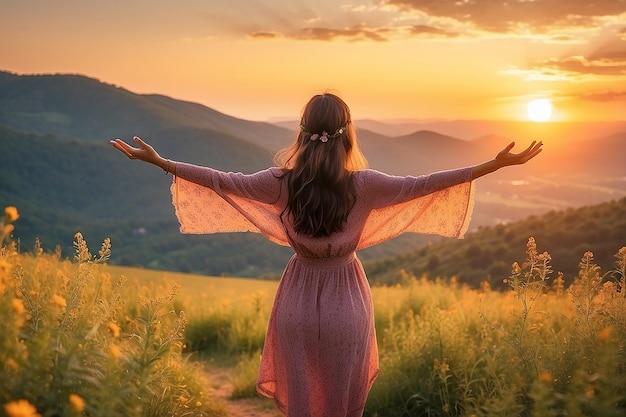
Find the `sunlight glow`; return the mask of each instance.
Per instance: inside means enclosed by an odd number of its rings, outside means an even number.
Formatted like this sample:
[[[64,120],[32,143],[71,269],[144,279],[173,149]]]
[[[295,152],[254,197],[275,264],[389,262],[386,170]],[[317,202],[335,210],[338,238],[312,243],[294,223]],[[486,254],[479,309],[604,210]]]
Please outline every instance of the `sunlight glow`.
[[[529,119],[533,121],[538,123],[545,122],[549,120],[552,114],[552,102],[548,99],[543,98],[541,99],[534,99],[529,102],[527,106],[527,112]]]

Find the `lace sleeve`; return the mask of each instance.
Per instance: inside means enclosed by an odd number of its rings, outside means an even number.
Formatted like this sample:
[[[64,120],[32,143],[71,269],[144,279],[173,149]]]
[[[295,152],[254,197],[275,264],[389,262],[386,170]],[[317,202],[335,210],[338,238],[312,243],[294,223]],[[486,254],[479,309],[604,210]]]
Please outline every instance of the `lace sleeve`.
[[[474,197],[474,183],[471,179],[471,168],[463,168],[457,170],[445,171],[420,177],[395,177],[373,171],[364,176],[362,191],[363,198],[371,202],[371,210],[360,238],[358,249],[362,249],[388,240],[405,232],[412,232],[462,238],[469,225],[473,208]]]
[[[288,245],[287,237],[280,219],[282,184],[278,170],[269,169],[253,174],[230,173],[203,167],[178,163],[176,169],[176,176],[171,186],[172,200],[182,233],[203,234],[230,232],[250,232],[261,233],[274,242],[283,245]]]

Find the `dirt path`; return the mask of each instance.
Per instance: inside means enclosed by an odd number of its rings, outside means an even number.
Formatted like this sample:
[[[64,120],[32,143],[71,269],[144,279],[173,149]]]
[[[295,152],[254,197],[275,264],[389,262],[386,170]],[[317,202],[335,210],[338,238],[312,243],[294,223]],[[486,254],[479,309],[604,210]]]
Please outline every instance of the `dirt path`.
[[[209,384],[209,393],[216,401],[224,404],[226,412],[228,417],[284,417],[276,408],[272,401],[263,397],[239,399],[232,399],[233,385],[230,381],[228,369],[208,365],[204,366]]]

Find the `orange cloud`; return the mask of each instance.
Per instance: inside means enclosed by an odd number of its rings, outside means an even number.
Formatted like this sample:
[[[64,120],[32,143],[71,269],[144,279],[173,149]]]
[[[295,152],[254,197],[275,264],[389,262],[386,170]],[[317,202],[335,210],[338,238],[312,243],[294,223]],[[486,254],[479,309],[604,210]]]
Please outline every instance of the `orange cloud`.
[[[600,92],[581,94],[577,97],[580,99],[590,101],[599,102],[603,102],[622,101],[620,100],[626,101],[626,90],[622,91],[612,91]]]
[[[608,1],[594,2],[591,8],[588,0],[569,0],[565,2],[550,0],[523,1],[519,0],[486,2],[450,0],[384,0],[375,6],[339,6],[335,11],[314,7],[299,9],[297,13],[266,7],[261,14],[266,19],[257,19],[248,27],[256,27],[247,34],[256,39],[272,39],[278,37],[299,40],[335,40],[384,42],[407,37],[432,38],[455,38],[462,35],[479,36],[489,33],[512,34],[527,36],[542,36],[546,42],[569,43],[588,39],[590,34],[612,25],[618,27],[613,35],[618,39],[626,39],[626,28],[619,27],[626,15],[626,2]],[[268,22],[272,22],[272,30],[265,29]]]
[[[423,36],[425,35],[431,37],[455,37],[459,36],[459,33],[451,32],[445,30],[437,27],[426,25],[413,25],[409,30],[411,35]]]
[[[383,42],[388,40],[387,36],[391,31],[390,29],[385,27],[375,28],[369,28],[363,25],[359,25],[354,27],[345,29],[337,29],[320,27],[306,28],[302,29],[298,34],[292,37],[296,39],[317,40],[323,40],[328,41],[340,38],[353,41],[363,40],[367,40],[379,42]]]
[[[575,74],[583,74],[621,77],[626,76],[626,42],[621,42],[618,40],[613,40],[587,56],[581,55],[558,58],[552,58],[535,64],[533,69],[546,69],[552,71],[560,71]]]
[[[259,32],[255,32],[249,35],[253,38],[262,39],[273,39],[281,37],[280,34],[274,32],[270,32],[260,31]]]
[[[448,0],[385,0],[384,4],[396,7],[402,10],[410,10],[420,12],[431,17],[444,17],[453,19],[460,22],[471,23],[481,30],[504,33],[510,32],[514,33],[520,30],[577,27],[592,27],[597,25],[597,18],[607,16],[617,16],[626,12],[626,3],[622,1],[601,1],[593,2],[591,8],[589,0],[570,0],[561,2],[550,0],[518,1],[470,1]]]
[[[402,38],[408,36],[434,38],[451,38],[461,36],[458,32],[449,31],[435,26],[420,24],[409,26],[404,26],[392,27],[384,25],[380,26],[368,26],[364,24],[360,24],[355,26],[347,28],[317,27],[306,27],[294,33],[281,33],[266,31],[260,31],[249,34],[252,38],[263,39],[286,38],[298,40],[313,40],[330,41],[340,39],[351,41],[366,41],[385,42],[395,38]]]
[[[438,38],[452,38],[460,36],[458,32],[453,32],[433,26],[425,25],[416,25],[405,27],[398,27],[394,28],[385,26],[377,27],[369,27],[362,24],[349,28],[340,29],[328,27],[308,27],[294,33],[283,33],[264,31],[255,32],[250,34],[250,37],[258,39],[267,39],[286,38],[298,40],[307,40],[330,41],[340,39],[351,41],[365,41],[386,42],[393,38],[411,36],[417,37]]]
[[[560,59],[550,59],[539,64],[538,67],[567,72],[572,73],[600,75],[626,75],[626,61],[614,61],[607,59],[601,59],[591,60],[582,56],[573,56]]]

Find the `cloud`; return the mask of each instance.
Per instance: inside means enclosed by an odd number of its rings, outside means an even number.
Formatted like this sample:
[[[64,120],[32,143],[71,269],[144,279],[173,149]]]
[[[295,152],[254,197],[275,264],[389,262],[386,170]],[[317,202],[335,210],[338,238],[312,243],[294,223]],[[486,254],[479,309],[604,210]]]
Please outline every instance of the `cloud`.
[[[571,55],[558,58],[553,58],[538,62],[533,65],[533,69],[565,73],[573,76],[580,75],[613,76],[622,79],[626,79],[626,41],[622,41],[619,37],[613,37],[598,47],[592,52],[587,54]]]
[[[420,36],[424,35],[430,37],[456,37],[460,35],[459,33],[455,32],[448,31],[437,27],[426,25],[419,24],[411,26],[409,29],[410,34]]]
[[[233,34],[244,34],[252,39],[266,40],[279,38],[297,40],[347,41],[351,42],[360,41],[385,42],[399,39],[418,38],[450,39],[464,37],[521,36],[548,43],[585,43],[591,35],[612,26],[622,39],[626,39],[626,32],[622,22],[626,21],[626,1],[558,0],[399,0],[353,0],[349,3],[339,3],[329,0],[279,0],[275,3],[247,3],[243,0],[231,0],[236,3],[247,4],[248,14],[229,15],[225,12],[213,14],[217,19],[216,25]],[[229,7],[228,11],[232,13],[233,8]]]
[[[255,32],[250,34],[251,38],[262,39],[274,39],[279,38],[282,36],[281,35],[275,32],[263,31],[258,31],[260,32]]]
[[[315,27],[306,27],[297,31],[292,33],[260,32],[256,32],[250,35],[255,38],[263,38],[268,39],[280,37],[301,40],[313,40],[330,41],[339,39],[350,41],[367,41],[384,42],[399,38],[415,37],[428,38],[452,38],[460,36],[460,33],[433,26],[420,24],[401,26],[385,26],[371,27],[364,24],[360,24],[347,28],[336,28],[319,26]]]
[[[570,49],[568,54],[536,61],[529,64],[527,68],[513,67],[503,70],[501,74],[520,77],[527,81],[565,81],[569,82],[598,81],[624,85],[626,81],[626,41],[621,39],[623,30],[616,30],[603,37],[601,43],[590,51],[575,53]],[[590,41],[586,48],[590,50],[595,42]]]
[[[578,55],[559,58],[552,58],[536,62],[527,68],[512,67],[500,72],[501,74],[521,77],[526,81],[547,81],[551,82],[558,81],[580,82],[586,80],[599,80],[599,76],[605,79],[608,77],[618,80],[622,80],[626,81],[626,56],[622,56],[616,55],[612,56],[598,57],[593,59],[583,56]]]
[[[388,6],[381,0],[372,2],[364,0],[357,0],[349,4],[343,4],[332,1],[296,0],[293,7],[276,7],[267,5],[262,8],[256,7],[255,12],[245,16],[239,16],[237,29],[243,29],[246,36],[256,39],[274,39],[278,38],[298,40],[317,40],[326,41],[341,40],[350,42],[363,41],[383,42],[413,37],[422,38],[451,38],[459,36],[462,32],[459,23],[450,19],[433,18],[417,13],[402,13],[397,8]],[[231,21],[231,19],[224,19],[222,23]],[[254,15],[254,19],[247,18]]]
[[[387,36],[391,33],[390,29],[385,27],[375,28],[369,28],[363,25],[358,25],[351,28],[341,29],[336,29],[320,27],[305,28],[295,35],[294,38],[312,40],[323,40],[327,41],[341,38],[352,41],[367,40],[379,42],[383,42],[388,40]]]
[[[611,91],[601,92],[587,93],[578,95],[578,99],[597,102],[626,101],[626,89],[621,91]]]
[[[548,60],[538,63],[536,69],[548,69],[559,72],[563,72],[573,74],[589,74],[598,75],[621,76],[626,75],[626,59],[619,59],[615,60],[606,58],[598,59],[591,59],[581,56],[572,56],[564,58]]]
[[[434,26],[424,25],[417,25],[397,27],[382,26],[378,27],[369,27],[363,24],[348,28],[314,27],[306,27],[294,33],[287,33],[267,32],[261,31],[253,33],[249,36],[259,39],[264,39],[287,38],[299,40],[310,40],[331,41],[335,40],[360,41],[367,41],[384,42],[401,37],[406,38],[406,36],[428,38],[451,38],[460,36],[460,33],[439,28]]]
[[[616,40],[608,43],[599,48],[589,56],[589,60],[600,61],[611,61],[617,63],[626,62],[626,41],[621,42]]]
[[[602,17],[611,16],[617,16],[626,13],[626,2],[609,0],[596,1],[584,0],[518,0],[496,1],[448,0],[383,0],[385,5],[393,6],[402,11],[412,11],[422,13],[431,17],[447,17],[460,22],[471,23],[477,28],[485,31],[503,33],[517,33],[529,30],[544,31],[552,29],[575,27],[594,27],[600,25]]]
[[[249,36],[255,39],[265,39],[265,40],[286,38],[298,40],[309,40],[330,41],[340,39],[351,41],[361,41],[366,40],[378,42],[386,42],[388,39],[387,35],[392,31],[386,28],[368,28],[362,25],[358,25],[351,28],[339,29],[320,27],[308,27],[292,33],[283,33],[267,31],[252,32]]]
[[[516,66],[513,66],[498,72],[503,75],[520,77],[525,81],[531,82],[536,81],[550,82],[565,81],[575,81],[575,77],[563,71],[560,71],[545,67],[537,68],[520,68]]]

